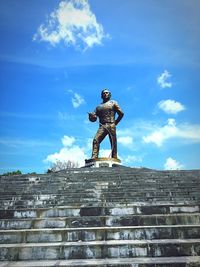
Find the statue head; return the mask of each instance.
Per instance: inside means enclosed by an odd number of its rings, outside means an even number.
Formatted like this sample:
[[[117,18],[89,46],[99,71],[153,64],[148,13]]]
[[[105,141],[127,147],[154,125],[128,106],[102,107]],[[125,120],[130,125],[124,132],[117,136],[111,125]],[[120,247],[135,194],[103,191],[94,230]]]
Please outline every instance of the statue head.
[[[104,100],[110,100],[111,96],[111,92],[107,89],[103,89],[101,93],[101,98]]]

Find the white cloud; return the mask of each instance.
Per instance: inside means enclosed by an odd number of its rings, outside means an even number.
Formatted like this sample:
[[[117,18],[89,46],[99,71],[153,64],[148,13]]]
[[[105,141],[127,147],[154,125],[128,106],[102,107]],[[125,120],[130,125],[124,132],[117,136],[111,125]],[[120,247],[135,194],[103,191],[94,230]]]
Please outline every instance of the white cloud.
[[[119,136],[117,140],[119,141],[117,142],[123,145],[126,146],[132,145],[133,141],[133,138],[129,136],[124,137],[122,136],[120,138]]]
[[[140,162],[140,164],[143,160],[144,159],[140,156],[129,155],[127,156],[123,159],[123,161],[125,164],[129,164],[137,162]]]
[[[171,75],[166,69],[159,77],[158,75],[157,81],[158,85],[162,88],[170,88],[172,87],[172,83],[167,81],[171,76]]]
[[[62,139],[60,140],[62,140],[62,144],[66,147],[68,147],[73,146],[71,145],[75,142],[75,138],[73,137],[68,136],[64,135]]]
[[[85,149],[73,143],[77,142],[76,141],[74,137],[67,136],[65,135],[61,140],[64,146],[64,147],[59,150],[61,151],[48,155],[44,161],[44,162],[51,163],[55,163],[59,161],[62,162],[67,162],[68,160],[73,162],[78,163],[79,166],[84,166],[85,160],[87,157],[87,155],[85,153]]]
[[[49,42],[53,46],[63,41],[66,45],[73,46],[76,48],[81,48],[85,49],[93,47],[94,45],[98,45],[102,44],[103,38],[109,37],[104,32],[103,26],[97,22],[95,14],[91,12],[88,0],[66,0],[60,2],[58,9],[54,10],[50,15],[47,20],[46,24],[42,24],[38,29],[37,33],[34,35],[33,40],[39,39],[43,41]]]
[[[169,100],[163,100],[158,103],[158,107],[165,112],[169,114],[175,114],[181,111],[185,110],[184,104],[183,106],[180,102],[173,101],[175,100],[167,99]]]
[[[79,106],[85,103],[85,102],[84,98],[77,93],[72,91],[73,90],[68,90],[68,92],[72,94],[72,96],[71,101],[74,108],[78,108]]]
[[[112,154],[111,149],[100,149],[99,153],[99,157],[107,157],[107,158],[111,157],[111,152]]]
[[[178,127],[174,119],[168,119],[168,123],[162,127],[156,127],[154,131],[150,134],[146,136],[143,137],[143,141],[146,143],[153,143],[157,145],[158,146],[162,146],[165,141],[171,138],[179,138],[184,139],[190,142],[200,142],[200,125],[198,125],[180,124]]]
[[[170,157],[168,159],[167,157],[166,163],[165,161],[164,168],[167,170],[176,170],[183,169],[184,166],[178,162],[174,159]]]
[[[168,122],[168,124],[160,128],[157,128],[154,132],[149,135],[145,137],[143,137],[143,141],[146,143],[154,143],[158,146],[161,146],[165,140],[177,135],[177,130],[176,126],[175,121],[174,119],[169,119]]]
[[[72,147],[67,148],[65,147],[60,150],[60,151],[53,154],[48,155],[46,159],[45,158],[45,162],[55,163],[58,161],[63,162],[67,162],[68,160],[73,162],[78,163],[79,166],[84,166],[84,161],[86,158],[86,157],[84,153],[83,149],[78,146],[74,146]]]

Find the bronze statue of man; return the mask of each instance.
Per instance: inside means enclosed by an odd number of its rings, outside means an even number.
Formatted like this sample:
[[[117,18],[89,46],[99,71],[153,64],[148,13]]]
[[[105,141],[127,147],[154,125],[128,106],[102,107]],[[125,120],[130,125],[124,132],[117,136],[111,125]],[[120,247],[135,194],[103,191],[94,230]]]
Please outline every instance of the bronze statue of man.
[[[93,122],[97,120],[97,116],[99,119],[99,128],[93,140],[92,160],[93,159],[98,158],[100,144],[108,134],[109,138],[111,144],[112,154],[112,158],[118,159],[117,158],[117,143],[116,130],[116,126],[120,121],[122,118],[124,114],[120,107],[116,101],[110,99],[111,97],[111,93],[109,90],[105,89],[101,91],[101,97],[103,101],[99,106],[97,106],[94,112],[89,113],[89,120]],[[116,112],[119,116],[115,119]]]

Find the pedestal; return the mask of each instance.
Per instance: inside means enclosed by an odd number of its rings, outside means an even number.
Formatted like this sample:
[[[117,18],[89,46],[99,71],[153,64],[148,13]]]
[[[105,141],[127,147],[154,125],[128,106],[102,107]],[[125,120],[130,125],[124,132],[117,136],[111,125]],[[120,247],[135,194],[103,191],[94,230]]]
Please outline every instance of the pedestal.
[[[98,158],[85,160],[85,167],[97,167],[95,168],[104,167],[113,167],[117,165],[121,165],[121,161],[119,159],[113,158],[108,158],[104,157],[102,158]]]

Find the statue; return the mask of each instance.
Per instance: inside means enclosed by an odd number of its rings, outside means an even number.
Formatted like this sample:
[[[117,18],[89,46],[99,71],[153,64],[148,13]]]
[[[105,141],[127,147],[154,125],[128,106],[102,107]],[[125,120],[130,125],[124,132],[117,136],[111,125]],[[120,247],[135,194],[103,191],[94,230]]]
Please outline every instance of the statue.
[[[109,99],[111,98],[111,94],[109,90],[105,89],[101,91],[101,97],[103,101],[100,105],[96,107],[95,111],[93,112],[88,113],[90,122],[96,122],[98,116],[99,120],[99,128],[93,140],[92,159],[94,159],[98,158],[100,144],[107,135],[109,136],[112,152],[112,158],[117,159],[117,143],[116,130],[116,126],[120,121],[122,118],[124,114],[123,112],[116,101]],[[115,119],[116,112],[119,116]]]

